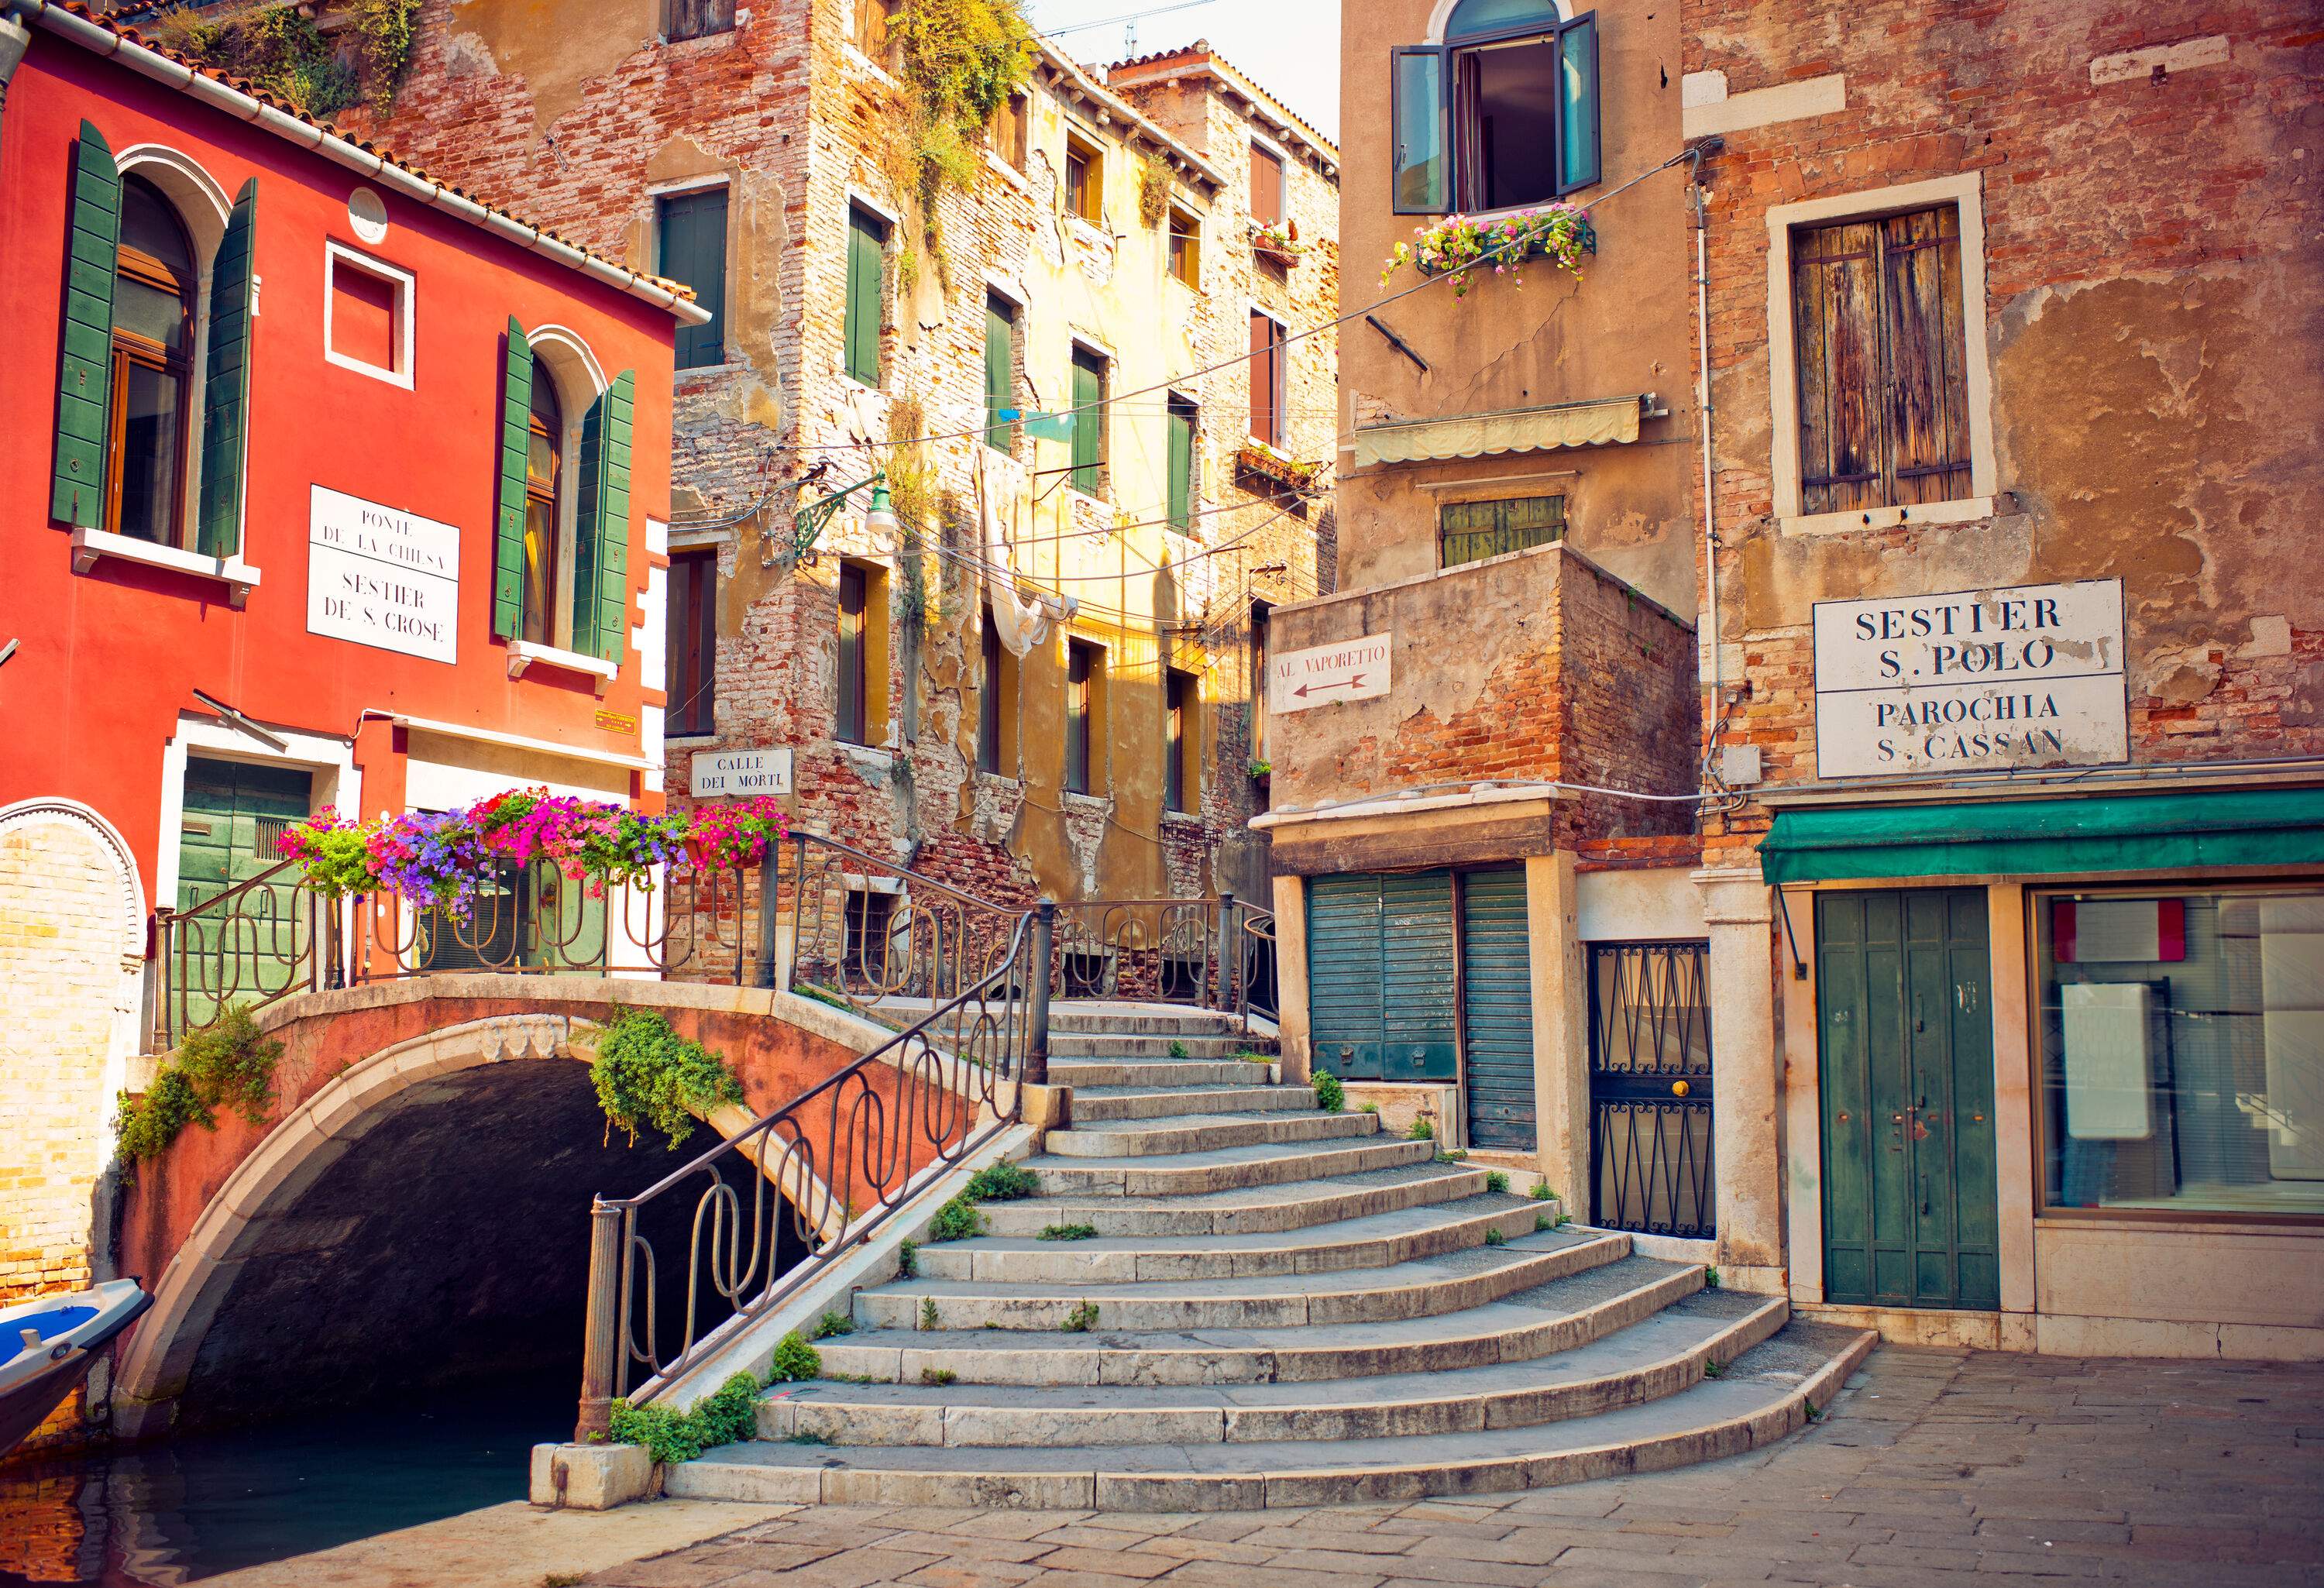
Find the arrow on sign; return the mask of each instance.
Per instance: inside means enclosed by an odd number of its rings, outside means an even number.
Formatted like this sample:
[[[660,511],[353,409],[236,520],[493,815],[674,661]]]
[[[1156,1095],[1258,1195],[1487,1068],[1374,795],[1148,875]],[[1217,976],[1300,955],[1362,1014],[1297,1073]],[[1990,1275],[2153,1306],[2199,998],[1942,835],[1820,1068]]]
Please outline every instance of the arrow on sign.
[[[1293,692],[1296,697],[1305,698],[1313,691],[1318,692],[1333,688],[1360,688],[1364,681],[1364,674],[1356,674],[1347,679],[1322,685],[1301,685]]]

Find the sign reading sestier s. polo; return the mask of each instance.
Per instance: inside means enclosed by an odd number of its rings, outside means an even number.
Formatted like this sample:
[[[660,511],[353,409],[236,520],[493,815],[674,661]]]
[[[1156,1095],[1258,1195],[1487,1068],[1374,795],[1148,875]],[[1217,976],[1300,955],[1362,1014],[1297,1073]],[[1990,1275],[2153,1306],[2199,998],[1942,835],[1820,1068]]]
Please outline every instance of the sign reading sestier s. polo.
[[[1268,708],[1275,714],[1292,713],[1334,703],[1387,696],[1391,686],[1391,635],[1380,634],[1283,653],[1269,660]]]
[[[2122,586],[2119,580],[2095,580],[1888,599],[1820,602],[1812,607],[1818,776],[1923,775],[1997,769],[2116,763],[2128,760]]]
[[[459,536],[458,528],[316,485],[310,487],[310,538],[307,631],[445,663],[456,662]]]

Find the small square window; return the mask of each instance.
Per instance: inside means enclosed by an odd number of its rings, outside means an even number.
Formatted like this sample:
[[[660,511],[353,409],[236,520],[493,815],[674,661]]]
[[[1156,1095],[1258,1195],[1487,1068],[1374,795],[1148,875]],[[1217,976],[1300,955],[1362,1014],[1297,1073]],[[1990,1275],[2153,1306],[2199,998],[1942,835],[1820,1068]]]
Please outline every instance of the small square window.
[[[327,243],[327,281],[325,340],[327,362],[410,389],[412,385],[412,304],[414,278],[408,272],[360,255],[337,243]]]

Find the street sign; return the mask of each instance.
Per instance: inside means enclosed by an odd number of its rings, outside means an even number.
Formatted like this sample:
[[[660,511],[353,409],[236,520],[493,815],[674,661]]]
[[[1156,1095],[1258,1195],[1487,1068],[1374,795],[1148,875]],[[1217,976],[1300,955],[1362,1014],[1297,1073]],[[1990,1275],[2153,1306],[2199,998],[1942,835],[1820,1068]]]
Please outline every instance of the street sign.
[[[786,796],[793,792],[793,752],[788,746],[765,749],[733,751],[696,751],[690,759],[690,792],[694,798]]]
[[[310,538],[307,632],[445,663],[456,662],[460,531],[456,527],[315,485],[310,486]]]
[[[1390,693],[1392,636],[1380,634],[1287,652],[1270,659],[1268,673],[1268,707],[1271,713],[1286,714],[1342,702],[1379,697]]]

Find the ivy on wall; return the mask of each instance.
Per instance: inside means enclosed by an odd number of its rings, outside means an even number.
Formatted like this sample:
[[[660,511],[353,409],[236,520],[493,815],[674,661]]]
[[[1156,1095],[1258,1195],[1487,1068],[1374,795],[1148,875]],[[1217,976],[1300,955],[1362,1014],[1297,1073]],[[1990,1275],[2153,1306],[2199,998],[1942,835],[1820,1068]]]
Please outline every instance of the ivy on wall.
[[[741,1083],[722,1057],[678,1034],[663,1015],[632,1009],[619,1015],[603,1035],[591,1065],[591,1077],[609,1128],[623,1130],[633,1146],[641,1127],[650,1126],[665,1136],[671,1150],[693,1133],[696,1117],[744,1100]]]
[[[215,1130],[218,1108],[228,1107],[252,1124],[264,1124],[275,1101],[274,1071],[285,1045],[263,1036],[248,1010],[236,1006],[187,1037],[142,1094],[120,1094],[115,1122],[119,1157],[132,1165],[161,1156],[190,1123]]]
[[[239,4],[208,7],[174,5],[151,23],[152,35],[163,48],[225,74],[244,78],[310,118],[325,118],[361,103],[384,114],[410,66],[421,0],[350,0],[346,28],[327,34],[290,4]]]
[[[889,36],[898,50],[905,135],[890,143],[890,177],[918,208],[922,231],[940,280],[948,280],[948,258],[943,245],[938,203],[945,189],[971,190],[982,177],[982,149],[996,116],[1029,74],[1037,50],[1020,0],[906,0],[890,24]]]

